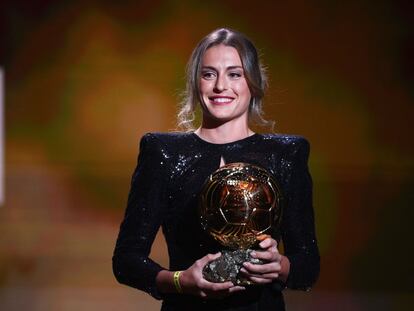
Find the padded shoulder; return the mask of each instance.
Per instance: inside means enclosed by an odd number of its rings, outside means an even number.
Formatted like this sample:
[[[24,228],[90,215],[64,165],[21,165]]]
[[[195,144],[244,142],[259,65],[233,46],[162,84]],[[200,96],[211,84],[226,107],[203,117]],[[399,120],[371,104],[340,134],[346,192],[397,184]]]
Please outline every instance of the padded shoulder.
[[[152,140],[157,140],[163,145],[167,145],[186,142],[184,141],[189,140],[192,134],[188,132],[164,132],[166,133],[160,132],[154,132],[152,133],[146,133],[143,137],[143,138],[154,139]]]
[[[309,154],[310,146],[309,141],[305,137],[298,135],[276,134],[263,134],[262,136],[264,141],[268,141],[271,144],[275,144],[279,148],[285,151],[291,155],[294,156],[298,154],[302,154],[307,158]]]

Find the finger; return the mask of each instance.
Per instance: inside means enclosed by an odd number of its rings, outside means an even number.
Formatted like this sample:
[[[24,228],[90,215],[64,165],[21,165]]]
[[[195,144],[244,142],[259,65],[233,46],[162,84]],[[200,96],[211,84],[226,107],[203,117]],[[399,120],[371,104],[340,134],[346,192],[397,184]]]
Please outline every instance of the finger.
[[[276,262],[272,262],[265,264],[253,264],[248,262],[244,262],[246,263],[243,263],[243,267],[250,273],[255,273],[260,274],[267,273],[280,272],[281,268],[281,267],[280,263]]]
[[[233,287],[234,287],[234,284],[232,282],[216,283],[206,281],[201,284],[203,290],[215,292],[224,291],[228,290]]]
[[[246,288],[242,286],[234,286],[228,290],[230,294],[231,293],[247,290],[246,289]]]
[[[257,274],[251,273],[245,270],[241,269],[240,271],[243,273],[241,273],[245,278],[249,279],[253,277],[255,278],[270,279],[276,279],[279,277],[279,273],[275,272],[266,273],[262,274]]]
[[[267,284],[272,282],[273,280],[274,279],[261,278],[252,276],[252,277],[247,278],[252,282],[258,284]]]
[[[203,257],[197,261],[199,265],[203,267],[210,262],[220,257],[221,255],[221,253],[219,252],[215,254],[209,254]]]
[[[274,246],[277,247],[277,243],[274,239],[269,237],[269,238],[264,239],[263,241],[259,243],[259,246],[264,249]]]
[[[255,274],[274,273],[279,273],[281,269],[281,265],[277,262],[273,262],[266,264],[254,264],[246,262],[242,264],[244,265],[243,266],[248,273]]]
[[[265,251],[253,251],[251,254],[252,257],[258,259],[260,259],[271,262],[280,262],[282,256],[280,254],[277,249],[277,248],[272,247]]]
[[[259,279],[268,280],[272,280],[270,281],[276,280],[279,276],[279,274],[277,273],[256,274],[244,274],[243,272],[243,277],[249,281],[257,283],[257,280]]]
[[[221,256],[221,252],[219,252],[215,254],[208,254],[207,256],[209,260],[209,262],[214,260],[220,257]]]

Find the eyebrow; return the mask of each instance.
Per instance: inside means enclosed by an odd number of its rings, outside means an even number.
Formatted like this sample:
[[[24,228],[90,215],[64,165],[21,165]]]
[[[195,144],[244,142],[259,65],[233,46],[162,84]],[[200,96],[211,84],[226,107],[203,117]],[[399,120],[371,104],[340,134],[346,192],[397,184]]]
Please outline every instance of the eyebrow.
[[[238,66],[230,66],[226,67],[226,70],[241,69],[243,69],[243,67],[241,66],[236,65]],[[202,69],[209,69],[217,71],[217,69],[215,67],[211,66],[202,66]]]

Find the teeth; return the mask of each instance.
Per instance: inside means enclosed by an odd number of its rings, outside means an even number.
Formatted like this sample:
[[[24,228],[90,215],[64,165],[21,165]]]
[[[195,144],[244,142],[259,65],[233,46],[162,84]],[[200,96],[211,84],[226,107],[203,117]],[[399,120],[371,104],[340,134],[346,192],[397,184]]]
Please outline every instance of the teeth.
[[[223,103],[231,102],[233,100],[229,98],[214,98],[213,100],[214,102]]]

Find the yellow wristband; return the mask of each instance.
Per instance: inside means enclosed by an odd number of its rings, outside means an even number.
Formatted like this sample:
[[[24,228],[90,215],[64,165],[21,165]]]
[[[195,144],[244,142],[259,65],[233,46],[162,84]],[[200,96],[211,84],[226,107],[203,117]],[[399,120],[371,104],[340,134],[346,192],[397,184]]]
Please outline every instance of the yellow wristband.
[[[179,280],[180,275],[182,271],[176,271],[175,273],[174,271],[173,279],[174,285],[178,293],[182,293],[182,290]]]

